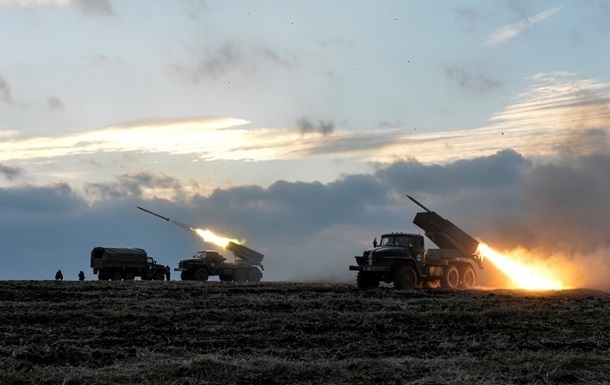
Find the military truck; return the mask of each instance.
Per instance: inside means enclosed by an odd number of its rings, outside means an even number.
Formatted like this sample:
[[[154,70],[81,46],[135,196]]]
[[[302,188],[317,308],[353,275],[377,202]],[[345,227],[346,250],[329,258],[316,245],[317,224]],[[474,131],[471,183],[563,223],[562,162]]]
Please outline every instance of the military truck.
[[[262,262],[264,255],[251,249],[233,242],[229,242],[225,249],[232,252],[235,257],[234,261],[229,261],[217,251],[213,250],[202,250],[197,252],[192,258],[184,259],[179,262],[179,267],[173,270],[180,271],[182,280],[190,280],[207,281],[210,276],[219,276],[220,281],[233,281],[242,282],[246,281],[255,282],[259,282],[262,278],[262,270],[264,270]]]
[[[381,281],[392,284],[399,290],[423,287],[429,288],[464,289],[470,289],[476,285],[476,272],[473,266],[473,262],[483,270],[482,258],[476,252],[478,245],[477,241],[454,224],[428,209],[413,198],[407,196],[426,211],[417,213],[412,222],[424,230],[426,236],[440,248],[426,250],[424,246],[424,238],[421,234],[405,233],[389,233],[381,235],[379,245],[375,239],[372,248],[365,250],[361,256],[355,256],[357,266],[350,266],[349,270],[358,271],[357,284],[359,288],[365,289],[378,287]]]
[[[98,274],[98,280],[111,280],[115,281],[126,280],[134,280],[137,276],[144,280],[164,280],[165,274],[165,267],[156,263],[153,258],[148,256],[145,250],[138,248],[125,248],[95,247],[91,253],[91,266],[93,269],[93,274]]]

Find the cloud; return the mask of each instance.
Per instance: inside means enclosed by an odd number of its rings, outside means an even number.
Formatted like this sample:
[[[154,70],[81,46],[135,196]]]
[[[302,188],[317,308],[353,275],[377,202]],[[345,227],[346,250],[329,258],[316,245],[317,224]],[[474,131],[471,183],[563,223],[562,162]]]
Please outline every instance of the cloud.
[[[207,4],[207,0],[190,0],[188,3],[189,9],[187,12],[188,16],[193,19],[197,19],[203,12],[209,8],[209,5]]]
[[[195,117],[186,119],[154,119],[112,126],[99,130],[54,137],[38,137],[0,142],[0,160],[18,159],[51,158],[82,154],[92,154],[100,152],[159,152],[179,154],[190,153],[200,154],[203,158],[210,152],[214,152],[215,148],[223,145],[224,140],[235,135],[233,131],[226,131],[222,129],[247,124],[245,120],[220,118]],[[211,143],[203,148],[199,143]]]
[[[0,163],[0,175],[2,175],[6,180],[11,181],[18,179],[24,176],[24,171],[21,167],[15,166],[7,166]]]
[[[384,120],[376,122],[378,127],[386,129],[391,128],[400,128],[405,126],[404,122],[403,121],[399,119],[395,119],[394,121]]]
[[[572,269],[578,276],[567,274],[571,284],[604,289],[610,288],[600,276],[610,271],[610,213],[600,208],[610,190],[610,155],[592,155],[541,163],[524,157],[512,150],[505,150],[493,155],[448,163],[426,165],[413,160],[381,166],[373,173],[349,174],[329,183],[277,181],[269,186],[245,185],[215,190],[210,196],[179,196],[172,200],[160,197],[144,198],[143,189],[150,188],[180,189],[172,177],[144,172],[119,176],[113,184],[89,186],[100,199],[92,203],[65,184],[40,187],[25,185],[0,189],[0,230],[4,237],[3,252],[20,258],[6,261],[0,275],[1,279],[38,279],[48,277],[59,268],[76,277],[78,270],[88,270],[88,253],[95,245],[143,247],[161,263],[176,266],[179,259],[190,256],[196,249],[210,247],[193,234],[137,210],[135,206],[141,206],[191,226],[211,229],[219,234],[245,240],[248,246],[265,254],[265,280],[305,279],[318,281],[353,282],[356,276],[347,269],[354,257],[369,247],[372,238],[384,232],[397,231],[422,232],[410,222],[419,208],[406,199],[405,193],[413,195],[425,205],[498,250],[519,248],[536,253],[529,258],[542,262],[551,261]],[[496,279],[490,264],[478,274],[482,280]],[[597,274],[585,273],[594,265]]]
[[[315,133],[320,133],[325,136],[330,134],[333,132],[335,125],[333,121],[323,120],[321,119],[316,122],[312,121],[309,117],[302,117],[296,120],[296,124],[298,128],[302,134]]]
[[[270,66],[274,68],[282,68],[288,70],[296,68],[299,62],[298,57],[289,53],[282,53],[268,47],[258,46],[249,46],[233,41],[227,41],[212,48],[207,48],[201,54],[200,50],[192,49],[190,53],[196,57],[195,64],[191,66],[174,64],[168,66],[170,72],[180,77],[184,77],[196,85],[204,79],[211,79],[218,80],[229,74],[236,72],[250,76],[254,76],[259,67]]]
[[[148,196],[168,196],[173,199],[177,199],[184,195],[180,181],[178,179],[165,175],[156,175],[149,172],[142,172],[137,172],[120,175],[116,177],[116,182],[108,183],[89,183],[85,184],[84,189],[85,193],[88,197],[98,201],[126,198],[140,198],[145,194]]]
[[[55,110],[63,110],[65,107],[62,101],[58,98],[54,96],[50,96],[52,97],[47,98],[47,106],[52,109]]]
[[[0,76],[0,101],[4,103],[9,105],[14,103],[12,96],[10,83],[1,75]]]
[[[499,28],[491,34],[485,44],[489,46],[494,46],[503,43],[516,37],[524,31],[524,30],[532,28],[541,21],[555,14],[561,10],[564,6],[558,6],[546,11],[545,11],[521,21],[517,23],[512,24]]]
[[[89,65],[95,68],[101,68],[113,66],[114,67],[121,67],[125,66],[125,61],[121,58],[117,56],[110,56],[103,54],[93,54],[84,56],[84,58]]]
[[[135,206],[141,206],[195,227],[208,228],[222,235],[244,239],[248,246],[265,254],[265,280],[302,279],[331,282],[353,282],[355,275],[347,270],[354,257],[370,246],[373,237],[388,231],[421,231],[410,222],[419,209],[405,198],[406,193],[413,195],[425,205],[498,250],[519,248],[536,253],[535,260],[548,261],[570,267],[581,279],[569,274],[565,276],[571,284],[578,283],[588,287],[609,288],[599,274],[609,272],[610,236],[606,230],[610,215],[599,208],[610,190],[610,155],[582,156],[550,163],[538,163],[508,149],[493,155],[439,165],[426,165],[415,161],[399,162],[381,167],[373,173],[346,175],[330,183],[277,181],[268,187],[248,185],[217,189],[209,196],[179,196],[172,200],[160,197],[143,198],[145,188],[166,188],[180,191],[179,183],[173,178],[145,172],[121,175],[114,183],[89,185],[89,193],[98,194],[99,201],[88,203],[66,184],[38,187],[27,185],[0,189],[0,230],[5,236],[4,250],[8,255],[20,255],[19,263],[7,261],[0,274],[3,279],[39,279],[59,269],[75,272],[88,269],[87,254],[95,245],[143,247],[160,262],[172,266],[199,248],[211,247],[189,232],[136,210]],[[481,280],[490,282],[497,278],[490,264],[479,274]],[[595,263],[597,274],[585,274],[591,263]]]
[[[502,87],[502,82],[492,79],[481,73],[473,73],[457,66],[447,66],[445,69],[445,75],[450,79],[457,82],[462,89],[479,94],[490,92],[498,89]]]
[[[4,220],[3,223],[6,227],[10,222],[23,214],[28,215],[22,219],[25,221],[33,221],[38,217],[49,215],[69,215],[87,207],[85,202],[68,184],[62,183],[42,187],[27,185],[21,185],[14,187],[4,188],[0,188],[0,209],[3,213]],[[2,234],[8,234],[5,230]]]
[[[198,62],[193,72],[193,79],[197,82],[203,78],[217,78],[232,70],[238,69],[242,69],[248,72],[253,72],[253,67],[245,61],[241,46],[233,42],[227,42],[205,55],[205,57]]]
[[[74,5],[78,8],[81,13],[86,16],[99,17],[107,17],[115,15],[109,0],[73,0]]]
[[[269,62],[283,67],[288,70],[296,68],[298,64],[298,58],[293,55],[283,55],[272,49],[265,47],[254,50],[258,56],[264,59],[265,62]]]
[[[74,7],[80,11],[83,15],[93,17],[102,17],[113,16],[114,14],[111,4],[108,0],[0,0],[0,8],[38,8],[42,7],[47,8],[63,8]]]
[[[154,118],[110,126],[102,129],[54,137],[15,138],[0,142],[0,161],[63,157],[74,155],[123,152],[191,155],[202,160],[225,160],[258,161],[297,159],[316,157],[347,158],[385,164],[415,158],[424,163],[442,163],[491,155],[510,147],[526,157],[550,156],[570,153],[574,156],[608,152],[610,148],[610,101],[609,84],[596,79],[579,79],[566,72],[539,73],[531,78],[533,84],[516,97],[513,103],[500,112],[491,116],[487,125],[478,128],[430,133],[420,133],[408,128],[354,129],[337,129],[334,122],[303,117],[295,122],[296,128],[254,128],[246,125],[251,122],[242,119],[199,117],[173,118]],[[319,133],[323,135],[304,135],[308,133]]]
[[[72,2],[72,0],[0,0],[0,8],[19,8],[42,7],[64,7],[69,6]]]

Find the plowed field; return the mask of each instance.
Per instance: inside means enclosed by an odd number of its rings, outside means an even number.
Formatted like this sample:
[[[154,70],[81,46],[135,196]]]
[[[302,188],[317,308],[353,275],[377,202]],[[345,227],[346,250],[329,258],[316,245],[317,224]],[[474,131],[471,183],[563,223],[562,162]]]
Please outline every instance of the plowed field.
[[[349,285],[278,283],[245,284],[212,282],[96,282],[0,281],[0,384],[419,384],[457,384],[606,383],[610,382],[610,296],[602,292],[579,290],[552,292],[528,292],[501,290],[446,291],[420,290],[401,292],[388,288],[361,291]]]

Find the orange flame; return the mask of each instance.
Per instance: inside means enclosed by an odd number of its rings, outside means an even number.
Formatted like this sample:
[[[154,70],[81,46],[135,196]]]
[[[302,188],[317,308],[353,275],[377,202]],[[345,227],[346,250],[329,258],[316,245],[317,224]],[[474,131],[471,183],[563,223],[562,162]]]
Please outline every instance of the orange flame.
[[[237,244],[241,244],[241,242],[235,239],[232,239],[219,236],[215,234],[209,229],[201,230],[203,229],[192,229],[207,242],[212,243],[225,249],[229,242],[233,242]]]
[[[569,288],[562,284],[562,282],[555,278],[548,270],[527,266],[523,263],[519,263],[513,260],[512,256],[507,256],[497,252],[484,243],[480,243],[478,248],[479,253],[489,260],[512,280],[517,288],[529,290],[559,290]]]

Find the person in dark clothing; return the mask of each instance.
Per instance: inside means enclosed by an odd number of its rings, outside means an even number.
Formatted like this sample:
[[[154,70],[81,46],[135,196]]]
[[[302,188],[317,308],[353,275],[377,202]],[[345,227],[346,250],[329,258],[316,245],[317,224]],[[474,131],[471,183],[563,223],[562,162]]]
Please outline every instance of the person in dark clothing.
[[[85,275],[83,271],[80,271],[78,275],[79,281],[84,281],[85,279]]]
[[[171,274],[171,270],[169,266],[166,266],[165,268],[165,272],[166,280],[169,281],[170,281]]]
[[[63,279],[63,275],[61,271],[62,270],[58,270],[55,275],[55,280],[58,281],[62,281]]]

